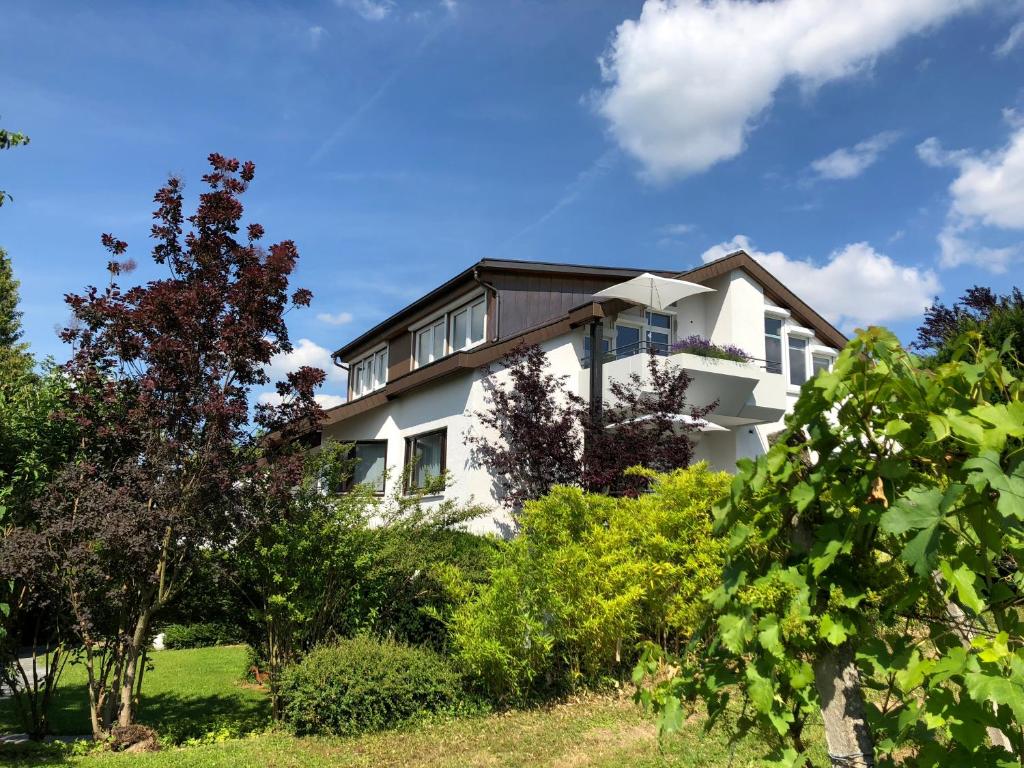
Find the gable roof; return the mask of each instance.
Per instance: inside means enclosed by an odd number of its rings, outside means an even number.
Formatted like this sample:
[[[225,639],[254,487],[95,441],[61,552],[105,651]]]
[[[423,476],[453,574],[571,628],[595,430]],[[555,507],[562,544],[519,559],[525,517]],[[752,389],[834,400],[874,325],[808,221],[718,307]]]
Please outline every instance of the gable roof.
[[[385,333],[433,303],[462,285],[477,281],[477,273],[482,270],[489,271],[566,274],[581,277],[631,278],[648,271],[665,276],[672,276],[675,271],[655,270],[645,270],[637,268],[504,259],[486,258],[477,262],[418,299],[407,305],[338,349],[333,353],[332,357],[343,357],[350,352],[361,347],[374,337]]]
[[[767,296],[780,306],[787,307],[802,325],[815,331],[815,335],[821,340],[838,349],[844,347],[848,340],[846,336],[775,277],[770,272],[743,250],[739,250],[694,269],[674,275],[674,277],[700,283],[726,274],[737,269],[743,270],[761,285]]]
[[[616,313],[625,305],[619,298],[600,301],[589,301],[556,318],[508,338],[483,344],[469,351],[457,352],[404,374],[389,382],[380,390],[329,409],[322,426],[327,426],[380,406],[409,391],[456,373],[474,370],[498,360],[519,343],[537,344],[559,336],[591,321]],[[781,306],[788,307],[796,320],[813,331],[819,339],[838,349],[847,344],[848,338],[795,294],[748,254],[740,250],[691,270],[679,273],[659,270],[654,274],[702,283],[738,270],[744,271],[759,284],[770,299]],[[650,270],[484,259],[461,273],[423,298],[411,304],[336,352],[336,357],[417,311],[439,295],[464,280],[472,279],[476,270],[494,268],[528,272],[592,270],[589,274],[618,275],[629,278]]]

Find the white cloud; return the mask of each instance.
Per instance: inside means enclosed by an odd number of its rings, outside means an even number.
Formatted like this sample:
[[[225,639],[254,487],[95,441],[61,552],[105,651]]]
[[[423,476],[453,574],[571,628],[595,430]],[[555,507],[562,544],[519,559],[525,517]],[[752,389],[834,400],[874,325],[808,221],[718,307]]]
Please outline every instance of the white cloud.
[[[940,252],[940,266],[944,268],[953,268],[967,264],[978,266],[997,274],[1005,273],[1012,262],[1024,256],[1024,249],[1021,245],[995,248],[983,246],[970,237],[970,224],[947,222],[938,237]]]
[[[343,404],[347,401],[340,395],[318,394],[314,398],[319,405],[326,410]],[[275,392],[265,392],[260,394],[257,400],[259,404],[279,405],[282,401],[281,396]]]
[[[316,316],[317,320],[332,325],[342,325],[350,323],[353,319],[353,315],[351,313],[342,311],[344,312],[333,313],[318,313]]]
[[[283,381],[288,373],[298,370],[301,366],[310,366],[322,369],[327,376],[323,387],[328,397],[331,390],[345,391],[347,384],[347,373],[333,364],[330,351],[307,338],[302,338],[293,344],[293,352],[276,355],[272,360],[266,371],[272,382]],[[276,393],[262,393],[260,397],[273,395]]]
[[[307,31],[310,45],[313,50],[317,50],[326,34],[325,28],[316,24],[315,26],[310,26]]]
[[[831,322],[846,330],[870,324],[886,323],[919,316],[940,290],[938,278],[933,271],[899,265],[888,256],[876,251],[867,243],[852,243],[831,254],[825,263],[817,264],[809,260],[791,259],[780,251],[764,252],[757,250],[746,236],[738,235],[730,241],[713,246],[703,254],[703,261],[708,262],[740,249],[744,250],[795,293]]]
[[[675,236],[685,235],[694,231],[696,225],[689,223],[682,223],[667,226],[662,228],[662,233],[666,235]]]
[[[1012,27],[1006,39],[996,48],[994,52],[997,57],[1002,58],[1007,56],[1015,50],[1024,40],[1024,20]]]
[[[945,150],[937,139],[931,136],[917,146],[918,156],[932,167],[954,167],[960,173],[949,186],[951,201],[946,223],[938,238],[941,267],[954,267],[965,264],[974,264],[996,273],[1004,273],[1011,262],[1024,258],[1024,243],[993,248],[977,243],[978,229],[985,226],[1006,230],[1024,230],[1024,126],[1015,112],[1008,110],[1003,115],[1013,129],[1007,145],[995,151],[978,153],[970,150]]]
[[[977,154],[965,150],[945,151],[934,137],[927,139],[918,146],[918,155],[927,163],[934,166],[950,166],[958,168],[960,173],[950,186],[954,212],[968,219],[992,226],[1008,229],[1024,229],[1024,125],[1015,130],[1006,146],[994,152]]]
[[[897,140],[899,133],[894,131],[884,131],[852,146],[838,149],[812,162],[811,167],[820,179],[844,180],[858,177],[879,159],[880,154]]]
[[[979,4],[982,0],[784,0],[755,3],[742,0],[646,0],[638,20],[625,20],[617,29],[609,48],[599,61],[608,88],[600,95],[598,106],[619,145],[641,161],[647,178],[661,180],[696,173],[741,153],[758,116],[769,107],[779,86],[790,77],[808,89],[861,71],[904,38],[941,23],[954,14]]]
[[[392,0],[335,0],[336,4],[341,7],[347,8],[355,12],[367,21],[380,21],[384,19],[394,10],[396,3]]]

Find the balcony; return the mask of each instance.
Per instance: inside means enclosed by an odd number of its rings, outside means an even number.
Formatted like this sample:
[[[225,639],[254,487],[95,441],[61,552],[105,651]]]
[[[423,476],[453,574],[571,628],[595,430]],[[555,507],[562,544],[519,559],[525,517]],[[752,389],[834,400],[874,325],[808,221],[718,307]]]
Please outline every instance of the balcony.
[[[768,369],[776,367],[759,360],[736,361],[689,353],[673,353],[663,345],[642,342],[625,348],[612,350],[603,356],[603,399],[606,404],[615,405],[610,386],[611,381],[627,382],[632,374],[638,374],[643,388],[650,380],[649,365],[652,357],[662,358],[667,365],[683,368],[692,379],[686,400],[694,406],[703,406],[718,400],[718,404],[708,421],[727,427],[776,422],[786,412],[787,396],[784,376]],[[589,361],[584,361],[585,370],[580,374],[580,392],[585,397],[589,397],[590,385]]]

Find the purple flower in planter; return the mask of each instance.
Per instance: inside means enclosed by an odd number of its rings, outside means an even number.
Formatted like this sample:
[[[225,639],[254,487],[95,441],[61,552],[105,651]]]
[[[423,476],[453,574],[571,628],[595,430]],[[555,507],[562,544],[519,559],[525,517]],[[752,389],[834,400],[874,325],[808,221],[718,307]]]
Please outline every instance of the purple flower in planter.
[[[742,362],[746,362],[753,358],[736,345],[718,345],[701,336],[694,335],[676,341],[671,347],[671,354],[686,353],[706,357]]]

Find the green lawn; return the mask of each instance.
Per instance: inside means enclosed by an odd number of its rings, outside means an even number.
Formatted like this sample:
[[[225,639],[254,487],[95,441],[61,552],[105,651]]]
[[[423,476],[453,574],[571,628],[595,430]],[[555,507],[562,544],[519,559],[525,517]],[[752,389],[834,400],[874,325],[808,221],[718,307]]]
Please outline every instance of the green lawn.
[[[460,767],[637,768],[669,767],[738,768],[760,765],[761,746],[756,738],[745,739],[733,752],[722,730],[705,734],[698,721],[688,723],[682,731],[659,746],[653,724],[628,697],[588,696],[550,707],[465,718],[431,720],[401,730],[352,738],[296,738],[280,732],[266,732],[246,738],[231,738],[200,746],[170,747],[159,753],[144,755],[98,753],[75,757],[53,748],[0,748],[0,763],[29,768],[189,768],[302,768],[320,766],[347,768],[453,768]],[[245,732],[268,727],[268,707],[264,693],[241,682],[246,650],[234,647],[183,651],[165,651],[154,654],[155,669],[147,676],[141,719],[161,732],[182,738],[206,734],[226,727],[233,732]],[[53,717],[58,731],[65,733],[88,732],[81,669],[70,669]],[[8,703],[0,703],[0,731],[10,730],[12,723]],[[825,765],[823,750],[815,763]]]
[[[243,646],[225,647],[153,652],[150,656],[153,666],[145,675],[140,720],[175,741],[198,737],[225,727],[233,733],[246,733],[264,728],[269,720],[269,702],[262,691],[243,682],[248,650]],[[91,732],[88,713],[85,668],[80,665],[69,665],[62,676],[50,714],[53,733],[65,735],[86,735]],[[0,733],[21,730],[12,701],[4,700],[0,702]]]

